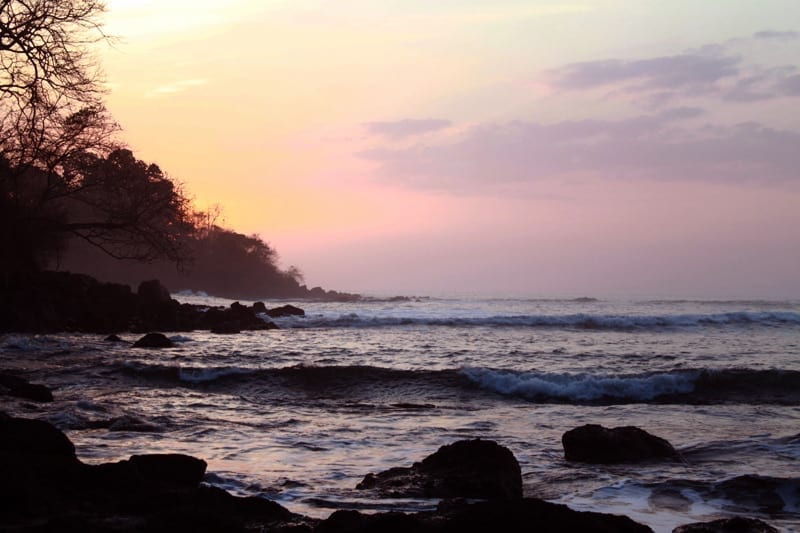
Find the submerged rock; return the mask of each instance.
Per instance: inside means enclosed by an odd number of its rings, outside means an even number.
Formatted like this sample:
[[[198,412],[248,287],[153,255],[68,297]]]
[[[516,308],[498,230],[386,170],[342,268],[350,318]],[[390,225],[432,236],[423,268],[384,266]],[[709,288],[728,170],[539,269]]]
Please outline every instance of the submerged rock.
[[[160,348],[173,347],[174,343],[167,337],[163,333],[151,332],[142,337],[133,344],[133,347],[148,348]]]
[[[9,396],[21,398],[39,402],[49,402],[53,401],[53,395],[49,388],[40,384],[33,384],[22,378],[4,372],[0,372],[0,395],[4,394]]]
[[[758,519],[741,517],[735,517],[716,520],[708,522],[700,522],[683,525],[673,529],[673,533],[778,533],[777,529]]]
[[[511,451],[493,441],[476,439],[460,441],[442,447],[433,454],[407,468],[399,467],[375,474],[370,473],[355,488],[376,490],[383,497],[427,497],[450,498],[456,497],[479,498],[522,498],[521,470],[519,464]]]
[[[659,458],[675,458],[679,455],[669,442],[662,438],[653,435],[635,426],[608,428],[594,424],[588,424],[568,431],[561,437],[566,459],[572,461],[599,464],[607,464],[636,461]]]
[[[800,505],[800,478],[783,478],[754,475],[742,475],[716,483],[709,489],[709,497],[723,499],[734,503],[737,509],[746,509],[756,512],[770,513],[781,512],[786,506],[795,507]]]

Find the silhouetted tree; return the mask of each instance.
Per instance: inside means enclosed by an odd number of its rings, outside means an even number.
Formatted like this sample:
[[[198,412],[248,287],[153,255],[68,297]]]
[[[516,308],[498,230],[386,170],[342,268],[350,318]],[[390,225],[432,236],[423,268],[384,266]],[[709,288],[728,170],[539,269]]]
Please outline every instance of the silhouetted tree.
[[[101,91],[98,80],[96,64],[88,50],[89,45],[106,38],[97,19],[105,10],[105,4],[98,0],[0,0],[0,90],[5,106],[13,105],[19,109],[25,109],[32,113],[42,107],[59,107],[70,104],[82,107],[98,103]]]
[[[114,139],[120,129],[103,107],[96,65],[86,46],[105,38],[96,19],[105,7],[97,0],[0,0],[0,211],[0,245],[4,250],[0,270],[32,269],[63,246],[65,236],[75,236],[115,257],[148,260],[163,256],[176,261],[185,257],[183,234],[192,231],[187,197],[158,167],[139,161]]]

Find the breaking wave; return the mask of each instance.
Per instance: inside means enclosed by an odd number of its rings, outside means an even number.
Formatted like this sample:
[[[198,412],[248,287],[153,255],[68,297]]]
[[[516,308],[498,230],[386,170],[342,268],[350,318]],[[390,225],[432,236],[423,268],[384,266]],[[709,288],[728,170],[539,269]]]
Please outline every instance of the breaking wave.
[[[313,315],[306,317],[293,317],[277,320],[282,327],[297,328],[359,328],[403,326],[461,326],[555,328],[562,328],[596,330],[642,330],[736,326],[800,326],[800,313],[791,311],[743,311],[708,314],[626,315],[580,314],[554,315],[510,315],[469,317],[379,316],[371,316],[353,313],[335,316]]]
[[[231,388],[255,384],[262,389],[292,391],[313,389],[336,391],[345,398],[380,391],[396,395],[400,399],[429,393],[448,392],[458,394],[499,395],[512,399],[540,403],[608,404],[642,403],[709,404],[728,403],[800,405],[800,371],[729,369],[719,370],[701,369],[639,374],[597,374],[522,372],[484,368],[470,368],[439,370],[402,370],[369,366],[313,366],[299,365],[278,368],[214,367],[185,367],[136,363],[126,363],[120,370],[124,373],[148,380],[172,382],[176,386],[207,386]]]

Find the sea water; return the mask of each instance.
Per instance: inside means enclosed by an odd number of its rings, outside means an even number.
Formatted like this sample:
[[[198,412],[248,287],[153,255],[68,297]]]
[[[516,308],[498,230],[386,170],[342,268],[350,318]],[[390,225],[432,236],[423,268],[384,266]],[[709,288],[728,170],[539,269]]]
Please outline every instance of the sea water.
[[[3,409],[15,415],[47,419],[68,433],[84,462],[116,461],[137,453],[178,452],[200,457],[209,463],[206,482],[238,494],[267,496],[296,512],[323,518],[336,509],[419,511],[435,508],[436,500],[381,500],[354,487],[366,474],[419,461],[442,445],[468,438],[492,439],[512,450],[522,466],[524,493],[581,509],[625,514],[662,532],[684,523],[735,515],[756,516],[788,531],[800,530],[800,301],[642,301],[412,298],[339,303],[292,302],[306,309],[306,316],[274,319],[281,329],[222,335],[200,332],[170,334],[177,347],[152,351],[104,341],[101,335],[77,334],[0,336],[0,366],[53,389],[56,401],[49,405],[3,399]],[[635,425],[668,440],[681,452],[682,460],[601,466],[565,462],[560,435],[587,422],[613,426]],[[747,480],[777,486],[778,502],[747,485]],[[203,305],[228,305],[231,301],[185,294],[180,299]],[[747,475],[744,490],[722,490],[726,480]]]

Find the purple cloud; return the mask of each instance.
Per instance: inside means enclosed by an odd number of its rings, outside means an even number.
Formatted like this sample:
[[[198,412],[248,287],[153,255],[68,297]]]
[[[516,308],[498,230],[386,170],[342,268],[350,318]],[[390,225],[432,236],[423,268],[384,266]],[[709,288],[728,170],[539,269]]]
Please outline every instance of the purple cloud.
[[[792,40],[800,38],[800,32],[792,31],[777,31],[768,30],[755,33],[753,36],[756,39],[767,39],[788,40]]]
[[[580,175],[666,180],[719,180],[790,182],[798,180],[797,170],[800,166],[800,133],[769,128],[756,123],[743,123],[733,126],[708,126],[692,129],[686,127],[681,121],[700,111],[669,110],[659,115],[646,115],[618,121],[600,120],[568,121],[550,124],[518,121],[501,124],[486,124],[473,127],[458,141],[438,144],[421,144],[405,149],[375,149],[363,152],[362,157],[380,163],[382,177],[414,187],[466,192],[560,176]]]
[[[796,74],[794,75],[785,77],[780,83],[780,87],[786,95],[800,96],[800,74]]]
[[[369,122],[364,124],[370,134],[393,138],[403,138],[437,131],[451,126],[451,121],[438,119],[405,119],[397,121],[389,121]]]
[[[624,83],[635,83],[640,90],[691,88],[710,85],[724,78],[736,76],[739,72],[740,57],[721,55],[706,55],[699,53],[687,53],[685,54],[630,61],[615,59],[576,63],[570,64],[550,72],[553,86],[561,89],[572,90],[590,89],[608,85]]]
[[[652,104],[657,105],[672,101],[681,96],[710,96],[733,102],[751,102],[776,98],[798,96],[795,79],[798,69],[795,65],[767,66],[751,63],[731,51],[749,39],[734,39],[723,45],[709,45],[676,55],[630,60],[610,59],[569,64],[545,73],[551,85],[558,89],[572,91],[608,88],[619,94],[644,94]],[[800,39],[800,33],[792,31],[762,31],[753,35],[752,39],[759,40],[792,41]]]

